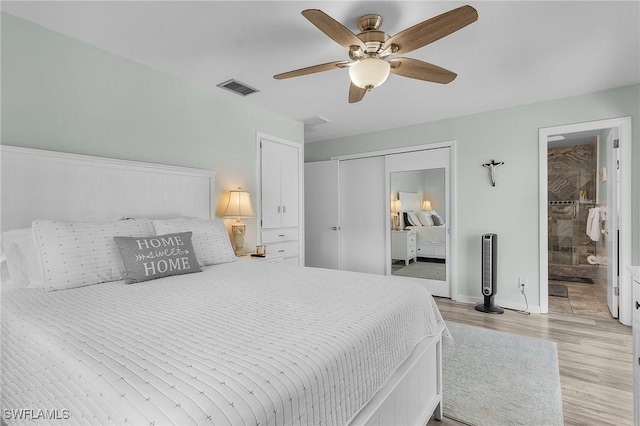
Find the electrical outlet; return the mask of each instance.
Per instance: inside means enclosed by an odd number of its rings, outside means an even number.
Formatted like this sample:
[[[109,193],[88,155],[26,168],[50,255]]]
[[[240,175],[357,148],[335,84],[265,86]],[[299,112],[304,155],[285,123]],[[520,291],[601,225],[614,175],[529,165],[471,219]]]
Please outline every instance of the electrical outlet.
[[[520,277],[518,283],[518,287],[520,290],[520,291],[524,292],[528,285],[528,280],[525,278]]]

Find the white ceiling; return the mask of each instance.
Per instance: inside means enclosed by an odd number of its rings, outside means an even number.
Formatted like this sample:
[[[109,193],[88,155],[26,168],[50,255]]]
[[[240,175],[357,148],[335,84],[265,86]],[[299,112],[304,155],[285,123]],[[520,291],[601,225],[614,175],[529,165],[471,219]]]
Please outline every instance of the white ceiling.
[[[211,89],[223,96],[238,97],[215,86],[233,77],[261,91],[243,100],[296,120],[322,115],[330,121],[304,133],[306,142],[328,139],[593,92],[640,82],[640,3],[636,1],[499,2],[401,1],[203,1],[182,2],[146,1],[94,2],[31,1],[1,1],[1,10],[99,47],[107,51]],[[410,26],[464,4],[470,4],[478,10],[478,21],[443,39],[405,55],[435,64],[458,73],[458,78],[446,86],[391,75],[385,84],[368,94],[356,105],[347,102],[349,81],[348,70],[341,69],[280,81],[273,79],[274,74],[321,63],[348,59],[346,52],[304,18],[299,12],[308,8],[319,8],[357,33],[356,19],[367,12],[383,15],[382,29],[392,35]]]

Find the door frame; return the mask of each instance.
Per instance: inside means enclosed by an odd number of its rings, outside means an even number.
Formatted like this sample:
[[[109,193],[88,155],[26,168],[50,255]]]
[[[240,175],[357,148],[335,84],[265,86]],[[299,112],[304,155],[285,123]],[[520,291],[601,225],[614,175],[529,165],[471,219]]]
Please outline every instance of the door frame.
[[[456,170],[456,141],[453,140],[439,142],[429,143],[418,145],[352,154],[331,157],[330,160],[346,160],[378,156],[385,156],[395,154],[437,149],[440,148],[450,148],[450,157],[449,172],[450,180],[449,185],[450,213],[450,219],[451,223],[449,229],[447,245],[447,269],[450,273],[449,277],[450,281],[449,283],[451,291],[451,300],[457,300],[457,203],[456,189],[457,187],[456,179],[457,175]],[[385,244],[385,257],[390,260],[391,251],[390,234],[390,221],[386,221]],[[385,190],[386,202],[386,211],[390,212],[390,190],[387,183]],[[390,263],[387,266],[387,275],[391,274]],[[389,176],[385,177],[388,183]]]
[[[631,237],[632,229],[631,224],[632,208],[631,176],[632,156],[632,134],[631,116],[541,128],[539,130],[539,247],[540,305],[541,313],[548,313],[548,219],[547,214],[548,196],[547,192],[548,188],[548,137],[557,134],[613,128],[618,128],[620,168],[621,175],[620,188],[620,208],[618,226],[619,232],[619,250],[618,255],[620,267],[619,286],[619,321],[625,325],[631,325],[632,317],[632,289],[627,267],[631,265]]]

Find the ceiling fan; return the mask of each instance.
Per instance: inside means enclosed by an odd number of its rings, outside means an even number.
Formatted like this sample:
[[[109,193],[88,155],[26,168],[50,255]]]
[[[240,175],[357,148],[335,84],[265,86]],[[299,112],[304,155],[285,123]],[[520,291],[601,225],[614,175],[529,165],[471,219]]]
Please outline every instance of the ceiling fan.
[[[415,59],[403,57],[387,58],[391,55],[406,53],[436,41],[478,20],[477,10],[467,4],[422,22],[391,36],[379,29],[382,22],[382,16],[374,14],[368,14],[358,18],[358,26],[361,32],[356,35],[340,23],[319,9],[303,10],[302,15],[329,37],[348,50],[350,61],[345,60],[316,65],[275,75],[274,79],[285,79],[340,68],[348,68],[351,81],[349,92],[349,103],[359,102],[367,92],[384,83],[390,72],[405,77],[446,84],[454,80],[458,74],[432,64]]]

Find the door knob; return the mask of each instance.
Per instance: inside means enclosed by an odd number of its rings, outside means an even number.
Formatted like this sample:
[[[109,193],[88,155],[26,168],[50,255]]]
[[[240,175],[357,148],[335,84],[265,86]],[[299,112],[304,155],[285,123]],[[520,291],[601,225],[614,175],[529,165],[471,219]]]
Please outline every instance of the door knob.
[[[333,226],[331,229],[335,231],[339,230],[339,227],[337,226]]]
[[[640,309],[640,304],[637,300],[635,303],[635,307],[636,309]]]

